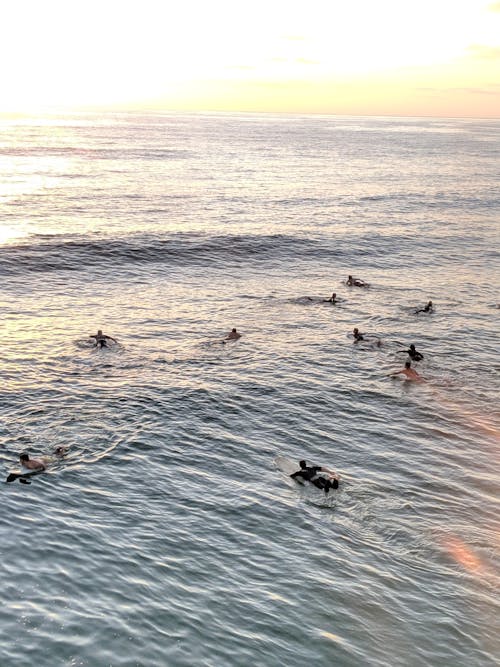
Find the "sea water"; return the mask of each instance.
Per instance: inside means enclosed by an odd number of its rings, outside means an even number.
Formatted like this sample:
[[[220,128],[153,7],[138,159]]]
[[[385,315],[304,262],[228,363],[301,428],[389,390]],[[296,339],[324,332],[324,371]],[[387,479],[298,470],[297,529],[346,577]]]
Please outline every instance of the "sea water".
[[[1,423],[0,460],[2,479],[18,468],[18,454],[49,455],[61,444],[70,450],[28,485],[1,484],[0,666],[4,667],[255,667],[328,667],[494,667],[499,659],[499,295],[500,127],[499,121],[227,114],[80,114],[0,120]],[[337,469],[343,482],[333,498],[300,489],[275,468],[272,461],[278,454]],[[416,366],[426,383],[409,383],[387,376],[403,367],[410,342],[425,356]],[[91,345],[97,328],[118,340],[102,350]],[[344,285],[349,273],[370,282],[367,290]],[[220,342],[234,326],[243,334],[237,342]],[[355,325],[369,337],[355,346],[351,333]],[[435,312],[415,314],[431,299]],[[325,303],[334,291],[341,302]]]

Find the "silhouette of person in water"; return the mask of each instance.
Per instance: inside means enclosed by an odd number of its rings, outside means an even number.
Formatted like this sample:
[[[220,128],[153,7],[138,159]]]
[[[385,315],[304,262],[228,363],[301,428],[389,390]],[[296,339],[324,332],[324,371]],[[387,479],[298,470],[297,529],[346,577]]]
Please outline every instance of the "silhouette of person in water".
[[[357,278],[353,278],[353,276],[349,275],[347,280],[345,284],[348,286],[367,287],[369,287],[369,283],[368,283],[363,280]]]
[[[102,348],[108,346],[106,341],[110,340],[117,343],[116,339],[110,336],[103,334],[102,330],[98,330],[97,334],[93,335],[89,335],[89,338],[94,338],[96,342],[95,343],[95,347]]]
[[[46,461],[39,459],[30,459],[29,454],[25,452],[20,454],[19,459],[22,468],[29,470],[39,470],[41,471],[46,469]]]
[[[404,368],[398,371],[389,374],[389,376],[394,377],[400,375],[405,375],[406,379],[411,381],[424,382],[424,380],[411,366],[411,362],[407,361]]]
[[[338,476],[337,474],[322,466],[307,466],[306,460],[301,460],[299,464],[301,469],[291,474],[290,477],[299,483],[303,484],[302,480],[311,482],[316,487],[323,490],[327,493],[332,488],[337,489],[339,485]],[[325,478],[317,473],[324,472],[331,476],[332,479]]]
[[[359,332],[359,330],[356,326],[353,330],[354,343],[356,344],[357,343],[365,340],[363,334]]]
[[[410,344],[410,346],[408,350],[398,350],[397,353],[407,353],[412,361],[420,361],[424,358],[423,354],[417,351],[414,344]]]
[[[334,304],[338,303],[338,301],[336,298],[336,293],[332,293],[332,295],[329,299],[325,299],[324,302]]]
[[[30,484],[30,482],[27,478],[35,474],[46,470],[47,461],[40,459],[30,459],[29,454],[25,452],[20,454],[19,461],[22,469],[22,473],[10,473],[5,482],[10,483],[18,479],[19,479],[20,483],[26,484]]]
[[[51,459],[48,455],[38,459],[31,459],[26,451],[19,455],[19,460],[22,471],[21,473],[10,473],[5,481],[9,483],[19,479],[20,483],[26,484],[30,484],[30,482],[27,478],[37,473],[44,472],[51,463]],[[69,447],[63,446],[57,446],[54,451],[54,455],[61,458],[67,453]]]
[[[380,347],[382,346],[382,340],[374,335],[372,334],[368,334],[360,333],[358,328],[356,326],[353,330],[354,344],[356,344],[363,341],[373,346]],[[368,339],[364,338],[367,336],[371,337]]]
[[[229,340],[238,340],[241,336],[241,334],[236,330],[238,329],[234,328],[229,333],[224,340],[226,341]]]
[[[415,311],[415,315],[416,314],[423,312],[427,313],[431,313],[434,311],[432,302],[430,299],[424,308],[419,309]]]

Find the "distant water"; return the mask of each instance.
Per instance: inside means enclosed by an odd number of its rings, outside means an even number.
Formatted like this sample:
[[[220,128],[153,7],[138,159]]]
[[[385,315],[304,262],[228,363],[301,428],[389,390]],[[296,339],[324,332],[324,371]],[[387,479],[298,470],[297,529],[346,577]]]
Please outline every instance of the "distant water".
[[[305,667],[494,667],[500,655],[499,538],[499,303],[500,121],[204,114],[120,115],[1,120],[0,127],[0,249],[2,358],[0,460],[2,478],[17,468],[18,454],[49,455],[57,445],[69,445],[68,456],[28,484],[1,484],[0,667]],[[341,472],[342,487],[332,500],[292,485],[272,465],[277,454],[327,465]],[[410,342],[426,355],[418,369],[428,382],[416,386],[386,376],[403,365]],[[98,351],[87,341],[100,327],[121,345]],[[353,345],[352,327],[382,338],[383,346]],[[370,282],[370,289],[347,288],[342,282],[351,273]],[[232,326],[244,334],[237,343],[219,343]],[[413,314],[431,298],[436,306],[433,315]],[[344,300],[337,306],[320,302],[334,291]]]

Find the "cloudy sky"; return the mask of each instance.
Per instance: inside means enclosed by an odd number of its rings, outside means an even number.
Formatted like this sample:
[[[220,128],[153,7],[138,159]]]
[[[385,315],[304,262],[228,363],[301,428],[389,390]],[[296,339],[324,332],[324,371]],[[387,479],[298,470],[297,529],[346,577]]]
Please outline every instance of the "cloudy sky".
[[[33,112],[61,108],[99,109],[210,110],[303,112],[335,114],[415,115],[500,117],[500,2],[473,0],[200,0],[2,0],[0,54],[2,65],[0,112]]]

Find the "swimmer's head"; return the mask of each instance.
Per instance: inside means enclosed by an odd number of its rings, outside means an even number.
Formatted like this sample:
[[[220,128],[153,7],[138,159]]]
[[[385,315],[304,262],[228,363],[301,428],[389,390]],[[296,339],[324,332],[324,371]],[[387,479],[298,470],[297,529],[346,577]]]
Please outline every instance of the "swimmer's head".
[[[336,297],[336,293],[332,293],[332,299],[335,299]]]
[[[98,337],[99,336],[102,335],[103,332],[101,332],[103,331],[99,329],[97,332]]]
[[[414,344],[410,344],[410,348],[411,350],[415,350],[415,346]]]
[[[303,469],[307,467],[307,464],[305,460],[301,460],[299,463],[301,469]]]
[[[19,457],[20,461],[29,461],[29,457],[28,453],[21,453]]]
[[[405,369],[407,369],[411,368],[411,362],[409,361],[408,360],[405,364]]]
[[[236,328],[232,328],[232,332],[235,333],[236,333]]]
[[[359,333],[359,330],[356,326],[353,330],[353,334],[356,335]]]

